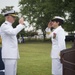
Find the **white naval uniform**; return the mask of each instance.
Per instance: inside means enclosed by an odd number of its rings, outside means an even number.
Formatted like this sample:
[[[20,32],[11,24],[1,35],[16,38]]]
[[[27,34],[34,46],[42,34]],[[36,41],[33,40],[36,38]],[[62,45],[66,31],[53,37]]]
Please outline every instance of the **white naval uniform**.
[[[2,45],[2,58],[4,62],[5,66],[5,75],[16,75],[16,65],[17,67],[16,63],[17,65],[17,60],[19,57],[18,44],[17,37],[16,36],[24,27],[25,26],[20,24],[16,26],[18,27],[14,28],[12,27],[12,23],[11,23],[7,21],[5,21],[1,26],[1,31]]]
[[[62,64],[60,62],[60,51],[63,51],[61,50],[66,49],[65,40],[65,33],[64,29],[60,26],[55,29],[53,31],[49,36],[50,38],[51,36],[52,44],[51,56],[52,60],[52,74],[55,75],[62,75]],[[53,38],[54,36],[54,32],[56,34],[55,38]]]

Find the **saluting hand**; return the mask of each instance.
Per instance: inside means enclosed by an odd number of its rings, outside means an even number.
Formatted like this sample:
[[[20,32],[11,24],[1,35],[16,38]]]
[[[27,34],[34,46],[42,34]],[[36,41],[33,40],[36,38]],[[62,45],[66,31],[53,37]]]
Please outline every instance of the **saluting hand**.
[[[24,18],[22,16],[19,20],[19,24],[24,24]]]
[[[52,27],[52,23],[50,21],[48,24],[48,28],[51,28]]]

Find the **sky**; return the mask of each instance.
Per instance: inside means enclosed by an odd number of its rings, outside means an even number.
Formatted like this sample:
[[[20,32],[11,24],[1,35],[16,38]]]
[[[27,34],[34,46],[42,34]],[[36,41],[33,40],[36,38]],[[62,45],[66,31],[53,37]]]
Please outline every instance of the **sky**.
[[[19,6],[18,2],[19,4],[19,0],[0,0],[0,11],[1,13],[1,9],[5,8],[7,6],[14,6],[14,8],[12,8],[16,11],[20,11],[19,10],[18,4]]]

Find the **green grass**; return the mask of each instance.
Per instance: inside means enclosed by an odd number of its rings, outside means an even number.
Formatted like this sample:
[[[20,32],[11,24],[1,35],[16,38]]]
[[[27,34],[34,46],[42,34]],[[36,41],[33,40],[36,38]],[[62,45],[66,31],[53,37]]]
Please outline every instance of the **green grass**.
[[[20,59],[18,61],[18,75],[51,75],[51,60],[50,55],[51,43],[33,43],[31,44],[19,44]],[[71,43],[68,43],[67,46],[67,48],[71,47]]]

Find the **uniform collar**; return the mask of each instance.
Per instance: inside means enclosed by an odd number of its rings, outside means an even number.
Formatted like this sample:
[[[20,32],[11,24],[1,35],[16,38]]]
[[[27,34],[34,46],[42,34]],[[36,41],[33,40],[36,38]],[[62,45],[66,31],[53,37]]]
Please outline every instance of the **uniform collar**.
[[[55,29],[59,29],[63,27],[59,26]]]
[[[6,21],[4,22],[10,25],[11,25],[13,24],[8,21]]]
[[[58,26],[55,30],[54,28],[54,32],[56,32],[61,29],[63,28],[60,26]]]

